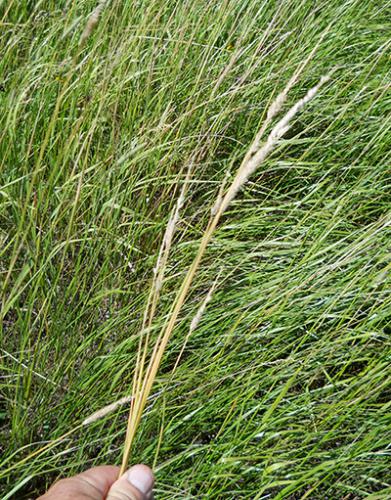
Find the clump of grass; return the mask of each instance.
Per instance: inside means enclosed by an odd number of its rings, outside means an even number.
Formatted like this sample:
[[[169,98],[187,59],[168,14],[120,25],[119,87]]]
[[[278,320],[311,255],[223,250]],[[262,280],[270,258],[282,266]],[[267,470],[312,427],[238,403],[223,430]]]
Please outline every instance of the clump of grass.
[[[291,121],[291,127],[222,213],[178,315],[132,444],[132,460],[155,465],[158,498],[389,498],[389,399],[390,383],[389,204],[390,122],[387,118],[389,85],[389,43],[387,7],[374,0],[329,1],[320,6],[309,1],[260,2],[177,2],[167,1],[109,2],[100,16],[99,36],[90,35],[80,47],[80,35],[99,1],[48,0],[37,2],[9,2],[1,6],[0,65],[0,372],[0,488],[4,496],[35,499],[56,479],[102,463],[121,464],[131,385],[135,379],[141,391],[155,341],[166,328],[179,291],[204,234],[219,209],[258,130],[260,138],[254,150],[259,151],[278,121],[330,67],[338,67],[329,86]],[[165,228],[174,226],[168,249],[163,244]],[[186,188],[183,205],[175,217],[181,190]],[[154,268],[160,268],[160,286],[156,286]],[[134,378],[138,351],[140,372]],[[204,306],[213,285],[212,299]]]

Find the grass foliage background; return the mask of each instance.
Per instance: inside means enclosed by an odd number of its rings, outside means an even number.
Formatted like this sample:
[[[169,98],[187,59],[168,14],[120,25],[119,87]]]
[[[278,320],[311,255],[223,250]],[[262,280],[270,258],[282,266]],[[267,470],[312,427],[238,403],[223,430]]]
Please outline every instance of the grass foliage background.
[[[202,235],[221,182],[237,168],[265,116],[267,107],[315,46],[320,45],[288,99],[291,105],[332,68],[336,68],[332,79],[296,120],[293,128],[231,206],[215,234],[164,359],[151,402],[138,433],[133,460],[155,465],[158,498],[339,499],[390,498],[390,256],[390,1],[335,0],[312,2],[308,0],[110,1],[95,31],[80,50],[77,44],[95,0],[20,1],[1,2],[0,187],[1,370],[0,431],[2,450],[0,478],[5,498],[27,498],[42,491],[57,477],[73,474],[95,464],[120,463],[127,415],[127,406],[41,452],[42,446],[72,429],[93,412],[129,393],[143,309],[164,230],[191,161],[195,166],[174,244],[153,333],[158,333]],[[172,369],[194,314],[219,272],[217,289],[174,374]]]

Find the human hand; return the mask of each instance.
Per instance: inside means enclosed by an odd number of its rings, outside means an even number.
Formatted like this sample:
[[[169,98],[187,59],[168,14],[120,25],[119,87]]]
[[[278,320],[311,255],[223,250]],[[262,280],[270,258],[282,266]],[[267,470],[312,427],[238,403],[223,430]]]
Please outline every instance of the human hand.
[[[119,468],[112,466],[101,466],[90,469],[80,474],[70,478],[62,479],[51,486],[47,493],[36,500],[149,500],[153,498],[152,490],[154,482],[153,474],[150,468],[144,465],[135,465],[128,470],[124,475],[118,478]]]

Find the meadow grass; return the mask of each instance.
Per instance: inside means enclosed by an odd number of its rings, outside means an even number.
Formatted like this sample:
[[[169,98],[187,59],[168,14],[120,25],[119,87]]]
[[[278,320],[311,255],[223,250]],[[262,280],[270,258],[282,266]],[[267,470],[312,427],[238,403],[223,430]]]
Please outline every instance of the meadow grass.
[[[291,128],[221,216],[176,322],[132,446],[131,461],[152,464],[157,476],[157,498],[339,499],[390,498],[390,363],[391,359],[390,236],[390,2],[347,0],[314,3],[307,0],[138,1],[44,0],[30,3],[10,0],[0,3],[1,46],[0,73],[0,277],[1,323],[0,478],[3,498],[28,498],[42,492],[53,480],[101,463],[121,464],[129,402],[83,424],[86,417],[131,394],[143,320],[161,245],[181,193],[186,192],[177,218],[154,316],[147,333],[153,343],[170,317],[172,304],[200,245],[218,194],[224,193],[267,117],[267,110],[300,68],[300,73],[282,105],[281,116],[333,69],[331,78],[293,121]],[[97,4],[103,6],[90,34],[83,36]],[[194,320],[212,288],[213,292],[194,329]]]

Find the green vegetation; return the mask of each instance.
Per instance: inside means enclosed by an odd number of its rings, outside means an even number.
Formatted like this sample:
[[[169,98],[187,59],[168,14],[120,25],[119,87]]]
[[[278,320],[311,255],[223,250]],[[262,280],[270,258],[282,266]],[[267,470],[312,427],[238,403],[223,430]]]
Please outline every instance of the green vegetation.
[[[0,482],[4,498],[32,498],[56,479],[102,463],[121,464],[129,404],[88,425],[80,425],[91,413],[130,394],[143,315],[164,231],[185,182],[187,189],[167,265],[161,296],[150,334],[155,339],[168,317],[172,303],[197,250],[221,185],[236,172],[272,102],[309,55],[314,52],[288,96],[282,114],[332,69],[332,78],[295,119],[292,127],[224,213],[199,269],[168,346],[132,449],[131,461],[153,464],[157,475],[156,498],[308,499],[386,499],[391,497],[390,453],[391,270],[390,77],[390,1],[373,0],[280,0],[181,0],[110,0],[103,9],[96,28],[81,46],[79,40],[97,0],[0,1],[0,109],[0,307],[1,313],[0,376]],[[216,289],[173,372],[193,318],[214,282]]]

